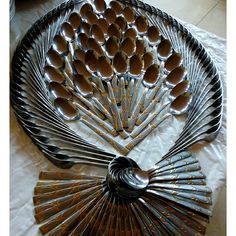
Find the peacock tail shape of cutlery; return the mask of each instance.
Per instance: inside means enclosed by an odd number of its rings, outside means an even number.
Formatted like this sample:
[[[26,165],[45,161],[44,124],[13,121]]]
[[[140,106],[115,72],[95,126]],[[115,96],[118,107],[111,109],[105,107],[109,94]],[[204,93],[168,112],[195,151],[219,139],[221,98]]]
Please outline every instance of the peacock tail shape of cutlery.
[[[113,1],[95,0],[87,1],[71,0],[62,4],[37,21],[28,32],[19,45],[12,60],[11,100],[16,114],[19,120],[32,139],[53,163],[65,168],[81,163],[105,166],[116,156],[115,152],[125,156],[136,147],[140,148],[147,137],[152,141],[156,137],[161,137],[162,146],[167,144],[169,149],[165,157],[175,154],[187,148],[200,141],[212,141],[216,136],[220,128],[222,109],[222,86],[217,70],[202,45],[181,25],[176,20],[159,10],[141,2],[133,0],[121,1]],[[169,136],[164,138],[165,130],[173,126],[177,129]]]
[[[143,171],[132,159],[124,157],[115,158],[109,165],[107,176],[94,176],[80,175],[74,172],[67,173],[63,172],[41,172],[34,193],[35,216],[36,220],[40,225],[40,231],[44,235],[127,235],[204,235],[207,223],[211,214],[211,191],[206,185],[206,178],[200,169],[198,161],[188,152],[183,152],[167,159],[159,161],[153,168],[147,171]]]

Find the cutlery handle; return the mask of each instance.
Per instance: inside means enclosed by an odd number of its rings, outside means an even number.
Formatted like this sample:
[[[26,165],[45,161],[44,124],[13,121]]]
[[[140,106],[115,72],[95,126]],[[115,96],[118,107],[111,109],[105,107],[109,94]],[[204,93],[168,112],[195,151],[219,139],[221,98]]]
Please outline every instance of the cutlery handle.
[[[110,82],[107,82],[108,88],[108,90],[110,98],[111,103],[110,104],[112,113],[113,113],[114,126],[116,131],[122,131],[123,129],[121,120],[119,112],[117,106],[116,99],[115,99],[111,84]]]
[[[101,104],[97,98],[93,97],[92,98],[92,99],[97,106],[100,111],[105,115],[111,124],[113,124],[113,119],[112,117],[106,108]]]
[[[123,76],[120,80],[121,84],[121,113],[123,128],[127,128],[128,126],[128,121],[127,100],[125,85],[125,82]]]
[[[133,116],[132,115],[133,110],[136,103],[137,97],[138,97],[138,93],[141,82],[141,80],[136,81],[136,84],[134,85],[132,97],[130,104],[129,113],[129,117]]]
[[[154,112],[143,122],[134,130],[133,131],[130,135],[130,136],[134,138],[141,133],[142,130],[155,119],[158,115],[169,103],[169,102],[165,104],[164,103],[163,107],[160,107]]]
[[[100,126],[108,132],[115,137],[116,135],[117,137],[117,133],[115,129],[104,121],[98,117],[88,110],[83,107],[79,104],[76,103],[76,106],[89,117],[99,124]]]
[[[132,114],[129,122],[129,126],[128,131],[132,132],[134,128],[136,121],[138,118],[139,113],[142,106],[145,100],[146,95],[148,90],[148,88],[145,88],[145,89],[135,108],[134,109],[133,113]]]
[[[147,98],[141,110],[142,113],[149,105],[153,100],[154,99],[157,97],[158,92],[160,89],[160,87],[159,86],[155,86],[152,90],[150,94]]]
[[[102,98],[104,106],[107,110],[108,112],[110,109],[110,102],[108,98],[108,95],[104,87],[101,79],[100,78],[96,78],[98,79],[96,80],[98,84],[99,85],[95,87],[99,92]]]
[[[166,115],[162,117],[159,121],[153,123],[146,129],[142,132],[130,142],[124,147],[130,150],[132,149],[138,144],[147,136],[160,124],[168,117],[170,116],[170,113],[167,113]]]
[[[106,134],[102,131],[93,125],[92,124],[89,118],[87,117],[82,117],[81,121],[86,125],[92,130],[100,136],[110,144],[119,152],[123,155],[127,155],[129,151],[128,149],[124,147],[113,139]]]

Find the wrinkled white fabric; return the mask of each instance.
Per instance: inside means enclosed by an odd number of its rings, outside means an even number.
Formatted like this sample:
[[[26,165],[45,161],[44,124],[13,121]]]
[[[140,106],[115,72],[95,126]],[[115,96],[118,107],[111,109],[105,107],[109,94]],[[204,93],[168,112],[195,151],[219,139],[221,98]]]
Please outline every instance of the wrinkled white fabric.
[[[10,199],[10,215],[11,219],[10,223],[11,231],[11,235],[27,236],[40,235],[38,231],[38,226],[35,222],[32,202],[33,190],[41,170],[61,170],[49,162],[33,143],[18,123],[12,110],[10,108],[10,128],[11,132],[10,137]],[[226,112],[225,105],[223,116],[222,127],[218,136],[213,142],[204,147],[197,145],[192,151],[196,156],[200,162],[204,173],[206,174],[208,183],[213,191],[213,203],[215,204],[219,190],[226,182]],[[31,26],[37,19],[62,2],[62,0],[50,0],[52,1],[40,0],[34,1],[25,1],[24,3],[16,2],[16,13],[10,24],[10,33],[11,37],[10,46],[10,58],[12,57],[15,48],[17,44]],[[147,138],[136,148],[128,155],[133,158],[143,167],[149,167],[160,159],[163,154],[170,148],[162,141],[170,138],[174,141],[173,136],[180,130],[174,117],[171,127],[164,126],[154,132]],[[183,23],[204,46],[211,56],[220,74],[223,83],[224,91],[224,103],[226,106],[226,40],[220,38],[194,26],[183,22]],[[83,174],[105,174],[106,170],[98,168],[82,165],[73,167],[72,170],[78,171]],[[97,145],[102,145],[106,143],[101,142]],[[88,138],[92,135],[88,133],[88,137],[82,136]],[[107,149],[110,150],[114,152],[114,149]]]

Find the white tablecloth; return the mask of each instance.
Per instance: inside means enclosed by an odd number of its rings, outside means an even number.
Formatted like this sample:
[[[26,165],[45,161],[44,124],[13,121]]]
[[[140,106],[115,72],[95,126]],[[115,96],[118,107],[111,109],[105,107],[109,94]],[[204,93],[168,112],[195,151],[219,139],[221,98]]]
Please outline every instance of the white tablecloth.
[[[29,236],[40,235],[37,224],[35,223],[32,199],[33,189],[38,178],[38,175],[41,170],[60,170],[49,162],[32,142],[18,123],[11,108],[10,115],[10,128],[11,132],[10,137],[10,215],[10,227],[11,235],[18,236],[18,235]],[[197,146],[191,151],[196,154],[200,162],[204,173],[206,174],[209,186],[213,189],[213,201],[215,205],[219,191],[226,182],[226,112],[224,109],[222,128],[217,138],[211,143],[204,147]],[[15,47],[30,27],[37,19],[62,2],[62,0],[53,0],[49,1],[41,0],[35,0],[33,1],[23,1],[16,2],[16,13],[11,22],[10,36],[11,36],[10,52],[12,57]],[[192,25],[182,22],[205,47],[212,57],[219,71],[223,83],[224,91],[224,102],[226,105],[226,41],[214,35],[200,29]],[[105,174],[106,170],[98,168],[91,168],[84,165],[71,168],[81,173],[98,174]],[[145,155],[145,151],[140,150],[140,156]],[[208,235],[214,235],[214,234],[208,231]],[[149,155],[150,161],[153,157]]]

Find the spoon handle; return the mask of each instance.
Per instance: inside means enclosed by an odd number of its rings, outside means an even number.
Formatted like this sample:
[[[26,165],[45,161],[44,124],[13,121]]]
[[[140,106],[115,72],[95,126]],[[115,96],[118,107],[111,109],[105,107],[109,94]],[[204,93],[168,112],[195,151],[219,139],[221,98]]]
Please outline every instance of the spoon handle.
[[[158,121],[151,124],[150,125],[149,127],[142,132],[130,142],[124,147],[128,149],[131,150],[138,144],[147,136],[160,124],[167,118],[172,114],[168,113],[165,115],[159,120]]]
[[[110,144],[120,153],[123,155],[127,155],[130,150],[127,149],[106,134],[102,131],[93,125],[92,124],[91,119],[88,117],[83,116],[82,118],[81,116],[81,122],[82,122],[86,125],[92,130],[100,136]]]
[[[148,90],[148,88],[145,88],[144,92],[143,93],[136,106],[135,107],[130,119],[129,124],[128,131],[132,132],[134,128],[136,121],[138,118],[139,113],[142,106],[145,100],[146,95]]]
[[[141,113],[136,122],[137,125],[139,125],[147,118],[151,111],[155,108],[156,104],[160,101],[164,94],[165,94],[166,90],[162,92],[159,96],[157,94],[156,96],[153,100],[149,102],[149,104],[143,112]],[[158,112],[160,112],[159,110]],[[165,108],[165,105],[164,106]]]
[[[117,133],[115,129],[107,123],[95,115],[90,111],[86,109],[82,106],[80,104],[76,103],[76,106],[84,113],[92,119],[104,129],[108,132],[113,136],[117,136]]]
[[[121,116],[122,120],[123,128],[127,128],[128,126],[128,118],[127,103],[127,99],[125,86],[125,82],[123,76],[120,80],[121,86]]]
[[[102,98],[104,106],[109,112],[110,108],[110,101],[108,99],[108,95],[105,89],[101,79],[100,78],[96,78],[98,79],[96,80],[98,84],[99,85],[94,87],[99,91],[99,92]]]

